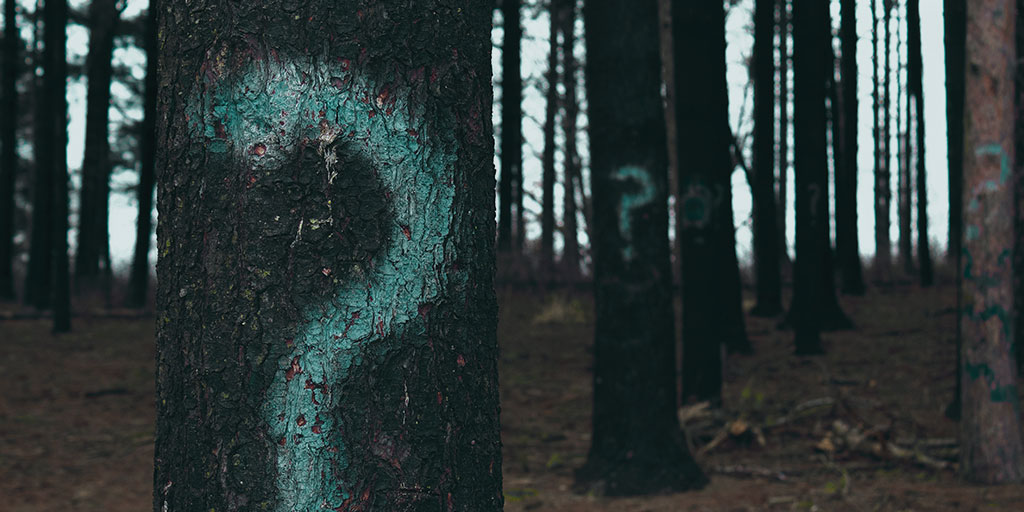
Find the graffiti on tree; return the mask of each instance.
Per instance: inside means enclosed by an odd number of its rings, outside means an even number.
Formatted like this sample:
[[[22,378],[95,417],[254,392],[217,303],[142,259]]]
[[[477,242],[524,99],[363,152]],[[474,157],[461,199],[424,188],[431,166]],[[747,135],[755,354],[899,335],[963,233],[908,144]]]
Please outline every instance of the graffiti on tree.
[[[647,170],[636,166],[624,166],[612,173],[612,180],[619,182],[635,184],[635,188],[629,188],[622,193],[618,207],[619,221],[619,231],[623,241],[622,256],[624,261],[631,262],[635,257],[635,250],[632,223],[634,211],[644,208],[655,199],[657,190],[653,180]]]

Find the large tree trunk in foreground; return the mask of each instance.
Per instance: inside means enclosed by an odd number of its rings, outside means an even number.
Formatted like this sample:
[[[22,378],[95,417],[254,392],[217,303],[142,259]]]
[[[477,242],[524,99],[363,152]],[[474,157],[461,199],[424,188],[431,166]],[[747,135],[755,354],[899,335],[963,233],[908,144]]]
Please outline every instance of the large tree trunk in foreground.
[[[965,133],[964,189],[963,194],[965,235],[963,242],[963,260],[958,287],[963,307],[960,334],[962,338],[962,371],[961,473],[969,481],[988,483],[1016,482],[1021,480],[1024,460],[1021,440],[1016,365],[1013,358],[1012,315],[1014,304],[1012,289],[1012,266],[1014,241],[1012,168],[1014,159],[1015,0],[974,0],[967,5]]]
[[[676,2],[672,13],[675,77],[677,149],[679,155],[678,204],[679,235],[681,240],[681,264],[683,319],[683,400],[719,400],[721,392],[721,347],[725,345],[737,351],[751,351],[749,343],[745,336],[742,314],[736,319],[733,300],[739,285],[731,275],[729,252],[736,250],[730,245],[732,229],[730,131],[728,124],[728,99],[725,74],[725,18],[723,5],[715,3]],[[702,76],[702,80],[692,80],[691,76]]]
[[[109,115],[111,94],[112,64],[115,30],[120,13],[116,0],[93,0],[90,6],[90,38],[87,65],[88,81],[85,144],[82,166],[82,184],[80,196],[78,232],[75,259],[75,274],[76,288],[92,288],[99,284],[98,279],[102,277],[110,280],[108,219],[109,183],[110,178]]]
[[[3,64],[2,83],[0,83],[0,138],[0,164],[0,300],[15,298],[13,278],[14,254],[14,207],[16,178],[19,160],[16,149],[17,139],[17,116],[18,97],[16,85],[18,72],[20,37],[17,33],[15,0],[5,0],[4,13],[5,18],[3,48],[0,54]]]
[[[510,252],[513,246],[512,214],[513,194],[513,183],[521,171],[522,157],[522,136],[521,129],[522,107],[522,83],[520,67],[520,48],[522,33],[520,22],[520,0],[502,0],[502,10],[504,21],[504,36],[502,50],[502,104],[499,200],[500,206],[498,224],[498,252]]]
[[[159,8],[158,0],[150,0],[150,7],[147,15],[144,44],[147,58],[145,84],[144,113],[140,137],[140,173],[137,191],[138,205],[138,215],[136,227],[136,239],[126,304],[131,307],[144,308],[148,301],[148,291],[150,276],[150,265],[149,256],[152,231],[152,218],[153,194],[155,183],[155,151],[156,133],[155,129],[157,93],[158,31],[156,14]]]
[[[909,91],[913,98],[916,124],[915,139],[916,152],[915,157],[916,168],[915,183],[917,198],[917,250],[920,284],[925,287],[933,285],[934,273],[928,231],[928,220],[927,207],[928,201],[925,159],[926,150],[925,135],[925,112],[923,92],[923,63],[921,45],[921,23],[919,5],[919,0],[908,0],[909,54]]]
[[[944,0],[944,36],[946,87],[946,121],[947,127],[949,210],[949,234],[947,246],[947,261],[959,270],[962,259],[962,191],[964,156],[964,102],[966,18],[966,0]],[[957,420],[960,416],[960,399],[962,388],[961,371],[956,371],[956,389],[952,400],[946,410],[946,416]],[[961,338],[957,335],[957,368],[961,368]],[[961,315],[957,314],[957,332],[960,331]],[[963,310],[958,296],[956,311]]]
[[[579,484],[588,488],[602,488],[611,495],[639,494],[701,487],[706,481],[681,438],[676,413],[673,316],[668,236],[666,131],[662,109],[657,2],[618,1],[587,2],[584,12],[587,50],[586,75],[589,103],[594,213],[595,302],[596,316],[595,341],[593,435],[586,465],[576,473]]]
[[[754,141],[753,238],[757,302],[750,314],[758,316],[776,316],[782,312],[781,257],[780,238],[775,192],[774,137],[774,109],[775,73],[773,43],[775,0],[756,0],[754,19],[754,46],[753,55],[754,77]]]
[[[837,256],[841,273],[841,289],[844,294],[863,295],[865,290],[859,247],[857,189],[858,185],[858,132],[859,122],[858,83],[856,15],[856,0],[842,0],[840,33],[842,57],[840,61],[841,107],[841,134],[839,144],[842,149],[842,157],[836,171],[836,236]]]
[[[499,511],[502,505],[496,357],[496,302],[494,294],[494,186],[490,67],[490,8],[486,2],[269,2],[243,4],[198,0],[166,4],[161,17],[160,88],[159,174],[158,353],[154,510],[276,510]]]

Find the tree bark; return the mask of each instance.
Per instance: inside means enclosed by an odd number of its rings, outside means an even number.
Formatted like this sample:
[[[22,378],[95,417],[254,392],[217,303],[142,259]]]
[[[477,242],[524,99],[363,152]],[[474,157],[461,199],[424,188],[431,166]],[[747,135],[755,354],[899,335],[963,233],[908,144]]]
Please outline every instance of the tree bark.
[[[841,271],[841,292],[851,295],[862,295],[866,292],[859,249],[857,189],[858,191],[858,143],[859,121],[857,46],[858,40],[856,29],[856,0],[841,0],[840,44],[842,56],[840,60],[841,108],[841,133],[839,143],[842,155],[836,174],[836,238],[837,254]]]
[[[976,0],[967,5],[965,133],[964,188],[964,223],[963,260],[958,289],[963,306],[960,335],[962,339],[962,371],[961,474],[969,481],[985,483],[1020,482],[1024,460],[1021,440],[1016,370],[1013,355],[1011,313],[1014,307],[1012,288],[1013,232],[1014,93],[1016,8],[1014,0]]]
[[[753,55],[754,77],[754,145],[753,238],[757,302],[750,314],[757,316],[775,317],[783,311],[782,302],[781,265],[779,243],[781,239],[776,205],[774,153],[775,149],[774,110],[775,72],[773,35],[776,0],[756,0],[754,18],[754,42]]]
[[[12,300],[16,298],[13,279],[13,271],[15,256],[14,236],[15,232],[14,215],[15,187],[19,161],[16,149],[17,139],[18,100],[17,83],[19,55],[20,37],[17,32],[15,0],[6,0],[4,4],[4,14],[5,20],[2,56],[3,62],[3,80],[0,86],[2,97],[0,104],[0,118],[2,122],[0,129],[0,205],[0,300]]]
[[[897,36],[896,41],[896,128],[897,148],[896,155],[898,174],[898,258],[904,274],[908,277],[914,275],[912,217],[912,185],[910,164],[911,160],[910,130],[911,122],[910,109],[911,101],[909,83],[909,51],[906,66],[907,86],[905,90],[901,77],[904,73],[902,56],[904,49],[900,18],[899,7],[895,1],[892,8],[896,11],[895,27]]]
[[[595,313],[593,436],[587,462],[576,474],[579,486],[602,489],[612,496],[698,488],[707,482],[679,435],[675,395],[674,336],[668,238],[666,130],[662,110],[657,2],[586,2],[583,15],[587,34],[586,82],[588,89],[594,211]]]
[[[878,21],[878,1],[872,1],[874,35],[873,42],[875,77],[875,131],[876,155],[874,196],[875,216],[875,279],[880,282],[886,282],[891,276],[891,244],[889,236],[890,214],[890,184],[888,146],[889,136],[889,65],[889,16],[887,6],[882,4],[884,22],[880,29]],[[879,56],[879,31],[884,33],[883,55]],[[882,0],[883,4],[888,0]]]
[[[502,91],[501,148],[500,160],[501,170],[499,189],[498,252],[511,252],[513,245],[512,218],[513,184],[521,171],[522,157],[522,107],[522,83],[520,67],[520,48],[522,33],[520,22],[520,0],[502,0],[502,10],[504,21],[504,34],[502,50]]]
[[[789,102],[789,86],[790,52],[789,48],[790,22],[789,0],[779,0],[777,17],[778,23],[780,61],[779,62],[779,132],[778,209],[779,239],[781,262],[789,268],[787,213],[789,206],[788,192],[789,158],[789,129],[790,125]]]
[[[161,27],[158,172],[159,244],[157,316],[157,415],[154,510],[276,510],[499,511],[502,507],[494,273],[494,146],[491,120],[490,11],[489,3],[385,0],[234,3],[198,0],[162,4]]]
[[[52,257],[54,213],[54,178],[52,174],[52,168],[55,155],[51,148],[51,118],[56,105],[50,103],[44,92],[44,82],[42,77],[35,77],[33,133],[33,154],[35,166],[33,170],[29,257],[25,279],[24,298],[26,303],[38,309],[50,309],[52,302],[52,284],[53,272]],[[46,37],[40,34],[45,30],[44,16],[37,16],[35,44],[36,67],[45,67],[47,59],[43,42]]]
[[[559,105],[557,87],[559,79],[558,64],[558,42],[560,7],[557,0],[550,0],[549,12],[548,68],[546,72],[546,96],[545,117],[543,129],[544,146],[542,156],[541,240],[540,247],[540,270],[544,281],[548,280],[554,265],[554,231],[555,227],[554,204],[554,187],[556,179],[555,160],[555,144],[556,116]]]
[[[100,278],[109,280],[111,269],[102,266],[109,261],[108,211],[110,168],[110,151],[108,130],[112,74],[112,57],[116,27],[120,13],[116,0],[93,0],[89,9],[90,25],[89,52],[86,63],[88,78],[86,106],[86,120],[84,154],[82,164],[82,187],[80,192],[78,233],[75,260],[75,276],[76,288],[95,288]]]
[[[150,266],[149,257],[152,228],[153,195],[155,183],[155,159],[158,71],[158,54],[159,50],[157,16],[159,9],[159,0],[150,0],[150,6],[147,14],[144,44],[147,57],[145,82],[144,113],[140,137],[140,171],[137,195],[139,205],[135,247],[131,270],[127,302],[128,307],[144,308],[147,304],[150,275]]]
[[[578,238],[578,232],[575,176],[580,173],[580,165],[577,147],[578,117],[579,106],[576,91],[576,75],[578,67],[574,52],[576,40],[575,35],[575,24],[577,17],[576,0],[562,0],[561,22],[563,71],[562,78],[565,89],[565,95],[563,99],[563,132],[565,139],[565,153],[563,179],[564,194],[563,211],[563,226],[564,246],[562,260],[562,266],[564,277],[571,282],[578,281],[580,274],[580,252]]]
[[[820,336],[825,297],[821,283],[832,279],[827,259],[829,255],[828,246],[827,156],[826,143],[825,81],[821,79],[825,74],[827,53],[823,49],[828,42],[827,23],[828,5],[817,0],[794,0],[793,15],[794,35],[794,91],[795,95],[794,124],[796,128],[796,184],[797,248],[793,303],[790,313],[795,330],[796,353],[802,355],[823,353]]]
[[[917,213],[917,250],[920,284],[926,288],[934,283],[934,272],[928,230],[928,220],[927,207],[928,201],[926,167],[925,116],[923,89],[923,63],[921,45],[921,23],[919,5],[919,0],[908,0],[909,54],[908,59],[909,91],[914,100],[916,128],[915,132],[916,142],[915,146]]]
[[[67,134],[66,84],[67,72],[66,45],[67,0],[49,0],[44,4],[43,101],[50,105],[42,124],[38,127],[45,137],[48,147],[44,150],[50,154],[46,161],[51,187],[48,191],[53,199],[53,210],[50,227],[52,243],[49,256],[53,273],[52,279],[53,333],[69,332],[71,328],[70,311],[70,283],[68,253],[68,174],[66,160]]]

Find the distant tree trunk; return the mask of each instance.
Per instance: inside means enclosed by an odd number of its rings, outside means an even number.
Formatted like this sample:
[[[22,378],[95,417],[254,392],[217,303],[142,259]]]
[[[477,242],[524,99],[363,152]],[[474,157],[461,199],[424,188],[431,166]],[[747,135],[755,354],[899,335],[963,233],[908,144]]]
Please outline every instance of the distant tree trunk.
[[[882,0],[883,20],[882,28],[883,36],[882,56],[879,80],[881,102],[876,104],[879,114],[880,131],[878,139],[879,151],[879,164],[876,169],[875,202],[876,219],[875,224],[876,254],[875,263],[878,281],[886,282],[892,277],[892,252],[890,235],[891,185],[890,165],[891,161],[890,145],[891,141],[891,126],[890,79],[891,75],[890,42],[890,21],[891,17],[890,0]]]
[[[789,208],[788,189],[789,161],[789,127],[790,123],[789,106],[789,83],[790,55],[789,46],[790,24],[789,0],[779,0],[777,17],[778,21],[779,45],[780,58],[779,65],[779,138],[778,199],[779,248],[782,263],[789,267],[787,213]]]
[[[793,14],[794,36],[794,75],[796,147],[796,184],[797,242],[793,303],[790,313],[795,330],[796,353],[803,355],[823,353],[819,333],[829,308],[823,302],[836,299],[825,296],[822,281],[831,281],[829,258],[829,236],[825,96],[825,75],[827,52],[822,50],[828,43],[827,23],[828,5],[818,0],[794,0]]]
[[[51,187],[48,191],[53,199],[53,212],[49,229],[52,242],[50,258],[53,271],[53,332],[58,333],[70,331],[70,283],[68,253],[68,176],[66,160],[67,131],[66,84],[67,73],[66,44],[67,0],[48,0],[44,5],[44,42],[43,101],[50,105],[42,124],[38,127],[46,139],[47,147],[43,150],[51,154],[45,161],[49,168],[44,170],[50,177]]]
[[[898,258],[904,274],[908,277],[913,275],[914,269],[912,254],[913,250],[912,235],[912,185],[910,163],[911,148],[910,143],[910,127],[911,123],[910,110],[909,73],[908,74],[908,87],[905,94],[901,77],[904,72],[902,55],[904,51],[899,8],[895,1],[892,8],[896,11],[896,85],[896,128],[897,148],[896,155],[898,174]],[[908,57],[907,72],[909,69],[909,55]]]
[[[512,218],[513,184],[521,171],[522,157],[522,132],[521,128],[522,108],[522,83],[520,67],[520,48],[522,33],[520,22],[520,0],[502,0],[502,9],[504,21],[504,35],[502,51],[502,65],[503,69],[502,84],[501,152],[500,157],[501,170],[499,188],[498,252],[506,253],[512,250],[513,244]]]
[[[53,170],[55,155],[50,141],[53,112],[57,105],[52,104],[43,92],[44,83],[42,78],[37,76],[33,80],[35,85],[33,123],[33,154],[35,166],[33,171],[29,257],[25,281],[24,302],[38,309],[50,309],[52,302],[53,252],[54,198],[55,192]],[[33,64],[37,68],[44,68],[48,59],[45,53],[44,36],[40,34],[45,28],[44,16],[38,16],[35,44],[39,47],[34,54],[38,60]]]
[[[756,0],[754,18],[754,43],[753,56],[754,78],[754,142],[753,239],[757,302],[750,314],[757,316],[778,316],[782,311],[782,298],[779,224],[776,205],[774,153],[775,149],[774,110],[775,72],[773,35],[776,0]]]
[[[920,282],[923,287],[931,286],[934,281],[934,273],[928,231],[926,162],[925,157],[925,113],[923,93],[923,63],[921,45],[921,23],[919,7],[919,0],[908,0],[909,54],[908,61],[909,84],[908,89],[914,100],[916,128],[916,154],[917,232],[918,236],[917,247]]]
[[[562,79],[565,89],[563,119],[563,131],[565,139],[565,156],[563,178],[564,194],[563,219],[564,249],[562,259],[562,267],[565,278],[572,282],[578,281],[580,273],[580,253],[578,241],[578,231],[575,177],[579,172],[580,163],[577,147],[577,122],[579,105],[576,93],[576,85],[577,62],[574,54],[575,42],[575,22],[577,18],[576,0],[561,0],[563,11],[561,18],[563,73]]]
[[[98,284],[97,279],[103,276],[105,280],[109,279],[111,269],[100,266],[109,262],[108,212],[110,168],[109,126],[110,90],[112,75],[112,59],[115,31],[120,13],[117,0],[93,0],[90,5],[90,28],[89,51],[86,64],[88,76],[87,107],[84,154],[82,164],[82,186],[80,195],[78,233],[75,260],[75,274],[76,288],[93,288]]]
[[[159,226],[156,457],[153,510],[344,510],[497,512],[502,506],[497,380],[496,303],[494,292],[494,146],[491,121],[490,4],[470,1],[281,2],[239,3],[196,0],[166,3],[160,18]]]
[[[734,351],[750,351],[741,313],[738,327],[732,298],[739,283],[732,276],[728,251],[735,251],[734,246],[728,246],[733,228],[730,202],[732,161],[730,153],[731,134],[728,122],[728,99],[725,74],[725,16],[723,4],[677,1],[672,12],[676,110],[677,146],[679,165],[677,216],[680,230],[683,319],[683,400],[719,400],[721,392],[721,349],[723,345]],[[702,80],[693,80],[691,76],[702,76]]]
[[[131,270],[127,302],[128,307],[144,308],[148,301],[148,288],[150,277],[150,267],[149,257],[152,227],[153,194],[155,183],[155,167],[156,119],[158,56],[159,47],[158,38],[157,15],[159,8],[159,0],[150,0],[149,9],[146,20],[144,47],[147,56],[144,99],[144,114],[140,137],[140,172],[137,196],[139,205],[138,210],[136,240]]]
[[[593,437],[586,464],[575,473],[581,487],[602,487],[607,495],[625,495],[700,488],[707,482],[682,440],[676,415],[673,315],[668,241],[666,135],[660,91],[661,71],[656,1],[586,2],[584,12],[587,37],[586,83],[588,88],[594,210],[595,310]]]
[[[841,133],[839,143],[842,155],[836,174],[836,244],[842,279],[841,292],[851,295],[862,295],[866,292],[859,249],[857,185],[858,181],[858,142],[859,122],[858,81],[856,15],[856,0],[842,0],[840,34],[841,45],[840,76],[841,94],[839,98],[841,103]]]
[[[949,218],[949,236],[947,248],[947,261],[959,270],[962,260],[962,212],[964,149],[964,112],[966,59],[965,55],[966,37],[966,0],[944,0],[944,37],[946,84],[946,111],[948,160]],[[961,372],[956,371],[956,388],[954,396],[946,411],[948,417],[955,419],[960,417],[960,398],[962,389]],[[957,369],[961,368],[961,338],[957,335]],[[957,314],[957,332],[961,331],[961,315]],[[962,305],[958,294],[956,311],[962,311]],[[957,279],[961,279],[957,270]]]
[[[543,280],[549,279],[554,263],[554,230],[555,226],[554,209],[554,187],[556,179],[555,160],[555,144],[556,116],[558,108],[558,97],[557,86],[559,78],[558,67],[558,40],[560,7],[557,0],[550,0],[549,11],[549,21],[548,68],[546,72],[546,97],[545,118],[543,128],[544,146],[542,156],[542,178],[540,266]]]
[[[15,0],[6,0],[4,7],[5,24],[2,56],[3,68],[1,88],[2,98],[0,102],[0,118],[2,122],[0,129],[0,196],[0,300],[16,299],[13,280],[14,252],[14,235],[15,231],[14,218],[15,187],[19,161],[16,149],[17,139],[18,100],[17,85],[20,37],[17,32]]]
[[[961,474],[969,481],[984,483],[1020,482],[1024,468],[1024,452],[1021,441],[1016,369],[1013,354],[1011,313],[1014,309],[1012,286],[1012,266],[1014,241],[1012,172],[1014,145],[1015,5],[1014,0],[977,0],[968,3],[967,20],[966,131],[964,173],[964,224],[966,228],[959,294],[964,308],[960,334],[963,338],[962,368]]]

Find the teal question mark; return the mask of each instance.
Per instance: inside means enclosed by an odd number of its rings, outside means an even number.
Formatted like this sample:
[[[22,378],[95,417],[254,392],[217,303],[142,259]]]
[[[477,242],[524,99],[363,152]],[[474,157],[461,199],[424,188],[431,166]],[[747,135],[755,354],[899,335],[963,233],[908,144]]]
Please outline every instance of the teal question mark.
[[[651,203],[656,197],[656,187],[648,171],[640,167],[634,166],[624,166],[612,172],[611,180],[625,183],[632,182],[637,184],[639,190],[627,191],[622,194],[618,208],[619,220],[619,230],[624,242],[622,253],[624,261],[631,262],[635,257],[635,250],[633,242],[632,221],[633,211],[644,207]]]

